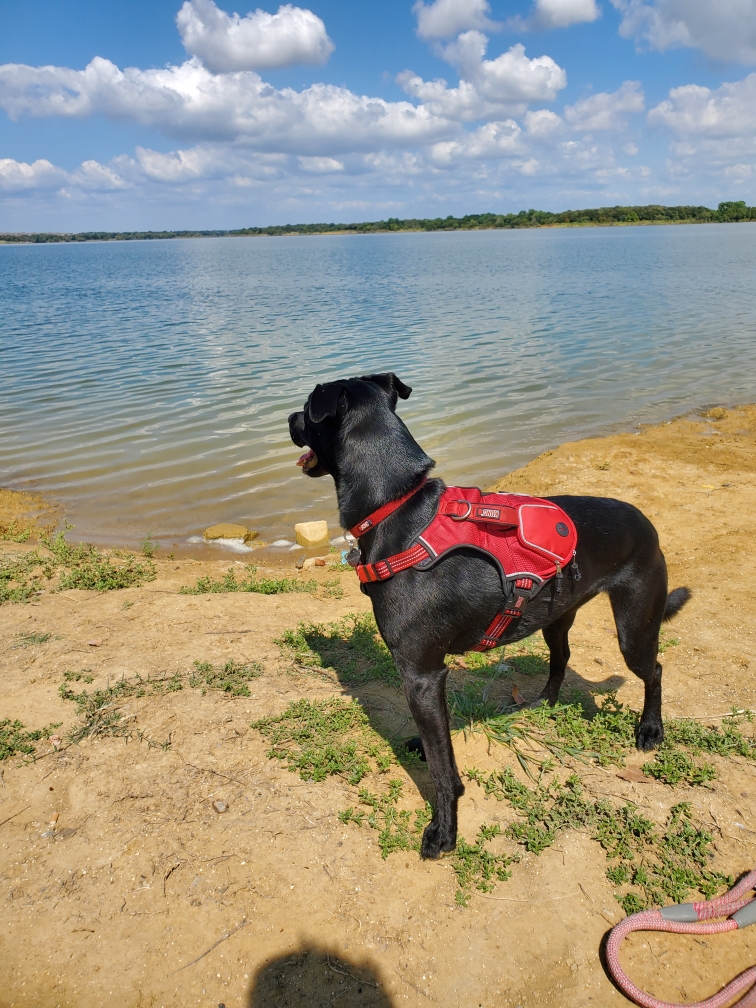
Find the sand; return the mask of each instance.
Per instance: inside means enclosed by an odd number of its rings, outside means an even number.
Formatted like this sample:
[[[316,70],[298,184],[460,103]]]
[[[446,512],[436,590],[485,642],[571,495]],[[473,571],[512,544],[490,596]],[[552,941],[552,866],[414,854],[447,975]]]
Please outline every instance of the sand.
[[[3,905],[1,1006],[43,1008],[233,1006],[508,1006],[618,1006],[628,1004],[606,977],[598,952],[608,928],[622,918],[600,847],[582,832],[565,833],[540,858],[527,854],[491,895],[474,894],[466,910],[455,905],[455,879],[448,860],[423,864],[414,853],[381,858],[374,831],[340,823],[337,812],[356,803],[356,789],[339,778],[306,783],[266,756],[266,742],[249,723],[302,697],[357,696],[382,728],[409,736],[413,728],[401,693],[377,683],[345,690],[332,673],[298,670],[274,640],[301,620],[325,622],[370,606],[351,573],[306,571],[323,581],[338,576],[345,596],[224,594],[188,596],[177,592],[202,574],[220,575],[233,561],[174,560],[158,559],[158,579],[141,587],[104,593],[68,591],[0,608],[0,668],[4,686],[0,715],[31,726],[63,721],[62,735],[76,723],[74,705],[57,694],[66,670],[90,669],[94,688],[122,676],[186,673],[194,661],[256,660],[264,667],[248,698],[190,689],[127,701],[135,729],[170,748],[106,737],[57,750],[43,741],[33,763],[14,757],[3,764],[0,785],[0,899]],[[670,570],[670,586],[689,585],[695,596],[671,628],[681,642],[664,653],[665,716],[720,716],[734,705],[756,708],[753,569],[756,526],[756,406],[744,406],[603,438],[562,445],[500,481],[498,489],[615,496],[639,505],[658,527]],[[712,789],[625,783],[611,769],[584,772],[588,793],[632,799],[657,821],[678,800],[692,801],[695,819],[715,833],[716,868],[738,874],[756,864],[755,769],[737,758],[717,765],[721,776]],[[699,1000],[754,961],[756,929],[696,940],[666,934],[629,939],[622,959],[637,982],[669,1001]],[[621,662],[607,600],[599,598],[581,610],[571,636],[572,654],[565,688],[617,687],[621,701],[640,708],[643,688]],[[460,832],[471,840],[482,821],[512,822],[512,812],[470,783],[460,805]],[[460,766],[490,769],[512,764],[510,753],[458,735],[454,742]],[[425,772],[401,772],[408,809],[432,793]],[[542,679],[519,677],[516,684],[529,700],[543,687]],[[17,648],[20,633],[52,633],[45,644]],[[54,838],[42,838],[53,813],[59,814]],[[2,543],[3,552],[31,550],[33,544]],[[218,798],[230,805],[223,815],[212,810]]]

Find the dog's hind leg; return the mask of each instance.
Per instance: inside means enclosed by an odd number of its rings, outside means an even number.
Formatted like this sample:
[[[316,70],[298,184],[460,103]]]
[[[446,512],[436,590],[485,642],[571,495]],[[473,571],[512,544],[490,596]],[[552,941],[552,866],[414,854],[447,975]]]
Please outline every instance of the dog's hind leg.
[[[557,702],[570,654],[568,635],[575,619],[577,607],[563,614],[554,622],[543,628],[542,633],[550,651],[549,678],[538,699],[545,699],[552,706]]]
[[[420,854],[424,858],[438,858],[441,853],[454,850],[456,844],[457,822],[457,803],[464,790],[456,765],[451,740],[445,689],[447,670],[427,671],[399,661],[406,697],[417,726],[436,793],[435,807],[432,822],[425,828]]]
[[[666,568],[662,557],[661,563],[654,564],[644,572],[632,572],[619,583],[608,590],[617,629],[619,647],[628,668],[644,682],[644,705],[636,739],[637,748],[645,751],[658,747],[665,737],[662,719],[662,667],[657,659],[660,627],[664,614],[667,597]]]

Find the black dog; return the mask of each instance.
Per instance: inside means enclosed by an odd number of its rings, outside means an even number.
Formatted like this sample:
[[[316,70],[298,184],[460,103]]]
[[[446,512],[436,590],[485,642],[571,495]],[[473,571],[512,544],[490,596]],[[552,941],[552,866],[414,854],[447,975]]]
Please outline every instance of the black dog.
[[[578,531],[577,558],[582,579],[565,577],[563,590],[558,594],[545,588],[531,602],[521,619],[504,634],[503,644],[524,638],[541,629],[550,650],[550,675],[541,696],[553,705],[557,700],[569,657],[568,634],[579,608],[602,591],[608,592],[616,623],[619,646],[628,668],[645,683],[645,702],[637,734],[637,748],[647,751],[659,745],[664,736],[661,714],[661,667],[657,660],[660,624],[675,615],[690,597],[688,588],[679,588],[667,595],[667,570],[656,532],[647,518],[632,505],[609,498],[558,496],[551,499],[570,515]],[[419,731],[436,791],[435,813],[423,836],[421,856],[432,859],[456,847],[457,800],[464,790],[452,751],[445,691],[445,655],[463,653],[474,647],[506,600],[500,577],[493,563],[472,550],[461,549],[444,558],[429,571],[406,570],[383,582],[362,585],[373,604],[377,624],[401,675],[410,709]],[[321,384],[310,394],[303,411],[289,416],[290,435],[295,445],[311,449],[299,462],[309,477],[332,476],[335,482],[342,526],[350,529],[372,512],[416,487],[434,466],[395,412],[398,397],[406,400],[412,391],[391,372]],[[406,549],[432,520],[445,485],[440,479],[430,479],[396,511],[360,538],[361,561],[371,563]]]

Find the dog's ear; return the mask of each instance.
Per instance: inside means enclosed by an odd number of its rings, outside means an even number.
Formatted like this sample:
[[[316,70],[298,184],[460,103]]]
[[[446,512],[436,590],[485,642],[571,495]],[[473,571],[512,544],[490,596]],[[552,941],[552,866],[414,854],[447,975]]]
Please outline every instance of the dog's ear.
[[[338,382],[323,384],[318,384],[309,398],[308,411],[312,422],[319,423],[327,417],[336,417],[342,397],[346,397],[346,392],[342,383]]]
[[[404,400],[408,399],[412,391],[412,388],[403,383],[393,372],[378,374],[363,376],[361,380],[368,381],[378,385],[391,397],[393,407],[395,407],[397,402],[397,397]]]

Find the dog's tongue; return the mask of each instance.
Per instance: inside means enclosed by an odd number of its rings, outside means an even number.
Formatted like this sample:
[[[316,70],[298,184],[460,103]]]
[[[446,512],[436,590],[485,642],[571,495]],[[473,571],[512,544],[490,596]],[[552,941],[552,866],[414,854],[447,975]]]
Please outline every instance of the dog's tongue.
[[[306,471],[317,465],[317,455],[311,449],[301,456],[297,462],[297,466],[301,467]]]

